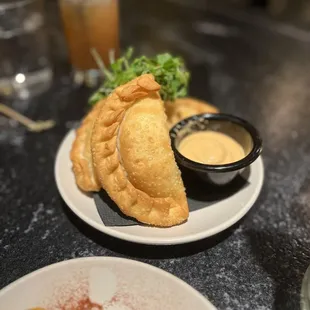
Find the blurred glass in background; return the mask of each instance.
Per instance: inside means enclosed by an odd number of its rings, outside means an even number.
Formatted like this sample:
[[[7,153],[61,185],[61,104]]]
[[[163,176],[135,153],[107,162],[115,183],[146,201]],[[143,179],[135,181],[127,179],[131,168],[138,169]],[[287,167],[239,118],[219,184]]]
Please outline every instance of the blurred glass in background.
[[[38,94],[46,90],[50,86],[52,78],[52,71],[49,60],[47,39],[44,22],[43,5],[43,0],[0,0],[0,95],[9,97],[13,96],[18,98],[25,99]]]
[[[109,63],[109,55],[113,57],[118,57],[119,53],[119,27],[118,4],[118,0],[59,0],[64,29],[65,34],[69,51],[70,60],[74,71],[74,78],[77,83],[83,83],[92,86],[96,83],[100,75],[97,65],[90,51],[92,48],[96,49],[101,58],[107,66]]]
[[[301,310],[310,310],[310,265],[307,270],[303,279],[302,285],[301,296]]]

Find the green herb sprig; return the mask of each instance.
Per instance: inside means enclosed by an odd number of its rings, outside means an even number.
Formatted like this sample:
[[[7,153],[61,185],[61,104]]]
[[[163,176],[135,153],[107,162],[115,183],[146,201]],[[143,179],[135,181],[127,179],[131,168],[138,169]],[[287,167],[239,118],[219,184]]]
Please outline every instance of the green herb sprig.
[[[152,58],[150,58],[143,56],[133,59],[133,49],[129,48],[124,55],[115,61],[112,61],[108,70],[101,60],[98,54],[93,50],[92,52],[95,59],[105,78],[105,79],[102,85],[89,99],[89,104],[93,105],[110,94],[115,88],[126,83],[135,78],[143,74],[150,73],[154,75],[155,79],[161,86],[160,95],[164,101],[173,101],[177,98],[186,96],[188,91],[188,84],[190,76],[189,72],[186,69],[183,59],[179,57],[174,57],[168,53],[160,54]]]

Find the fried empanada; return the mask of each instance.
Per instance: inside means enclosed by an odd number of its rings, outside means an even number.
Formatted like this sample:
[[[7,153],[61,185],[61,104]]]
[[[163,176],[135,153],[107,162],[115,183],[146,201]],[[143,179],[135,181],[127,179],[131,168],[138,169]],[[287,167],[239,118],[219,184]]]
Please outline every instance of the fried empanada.
[[[93,165],[91,150],[91,137],[93,126],[101,108],[106,100],[102,100],[96,104],[86,116],[83,120],[81,125],[76,131],[76,138],[72,146],[70,156],[73,166],[73,170],[78,187],[84,191],[88,192],[91,191],[99,191],[101,187],[100,183],[96,175]]]
[[[180,172],[176,164],[171,146],[163,103],[158,92],[160,85],[155,82],[154,77],[150,74],[145,74],[115,89],[113,93],[108,97],[98,116],[93,129],[92,140],[92,151],[94,165],[101,184],[111,198],[116,203],[123,213],[144,223],[157,226],[168,227],[182,223],[188,218],[189,212],[185,191]]]
[[[165,110],[167,115],[169,128],[172,128],[175,124],[184,119],[193,115],[203,113],[218,113],[219,111],[215,106],[211,105],[204,101],[188,97],[183,98],[179,98],[172,102],[165,102]]]

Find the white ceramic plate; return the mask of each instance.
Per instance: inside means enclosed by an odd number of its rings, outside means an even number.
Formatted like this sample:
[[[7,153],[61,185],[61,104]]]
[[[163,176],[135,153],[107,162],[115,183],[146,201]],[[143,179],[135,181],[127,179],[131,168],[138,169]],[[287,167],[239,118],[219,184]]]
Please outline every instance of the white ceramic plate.
[[[208,300],[186,283],[174,276],[158,268],[132,260],[109,257],[90,257],[69,260],[42,268],[12,283],[0,291],[0,309],[21,310],[27,310],[37,307],[56,310],[65,305],[68,309],[76,303],[88,298],[94,303],[100,305],[105,310],[179,310],[193,309],[198,310],[212,310],[216,309]]]
[[[108,227],[104,225],[98,213],[93,199],[80,191],[76,185],[69,156],[71,146],[75,137],[75,131],[71,130],[64,139],[58,151],[55,166],[55,172],[56,182],[60,193],[66,203],[75,214],[87,223],[98,230],[107,234],[121,239],[138,243],[149,244],[181,244],[199,240],[211,236],[224,230],[233,225],[246,214],[255,202],[260,192],[263,183],[264,173],[262,159],[258,158],[251,166],[251,172],[248,180],[249,184],[230,197],[215,203],[210,206],[191,212],[188,221],[181,225],[170,228],[157,228],[137,225],[133,226],[112,227]]]

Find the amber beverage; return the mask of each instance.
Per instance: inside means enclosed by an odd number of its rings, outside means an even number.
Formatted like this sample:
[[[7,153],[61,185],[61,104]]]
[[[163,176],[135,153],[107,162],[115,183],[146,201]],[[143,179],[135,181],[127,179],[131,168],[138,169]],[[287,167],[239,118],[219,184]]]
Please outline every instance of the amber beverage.
[[[85,71],[98,68],[90,52],[90,48],[95,48],[101,57],[105,64],[109,65],[109,51],[114,50],[116,58],[119,53],[119,28],[118,5],[118,0],[59,0],[64,27],[66,37],[71,61],[73,68],[79,71]]]

